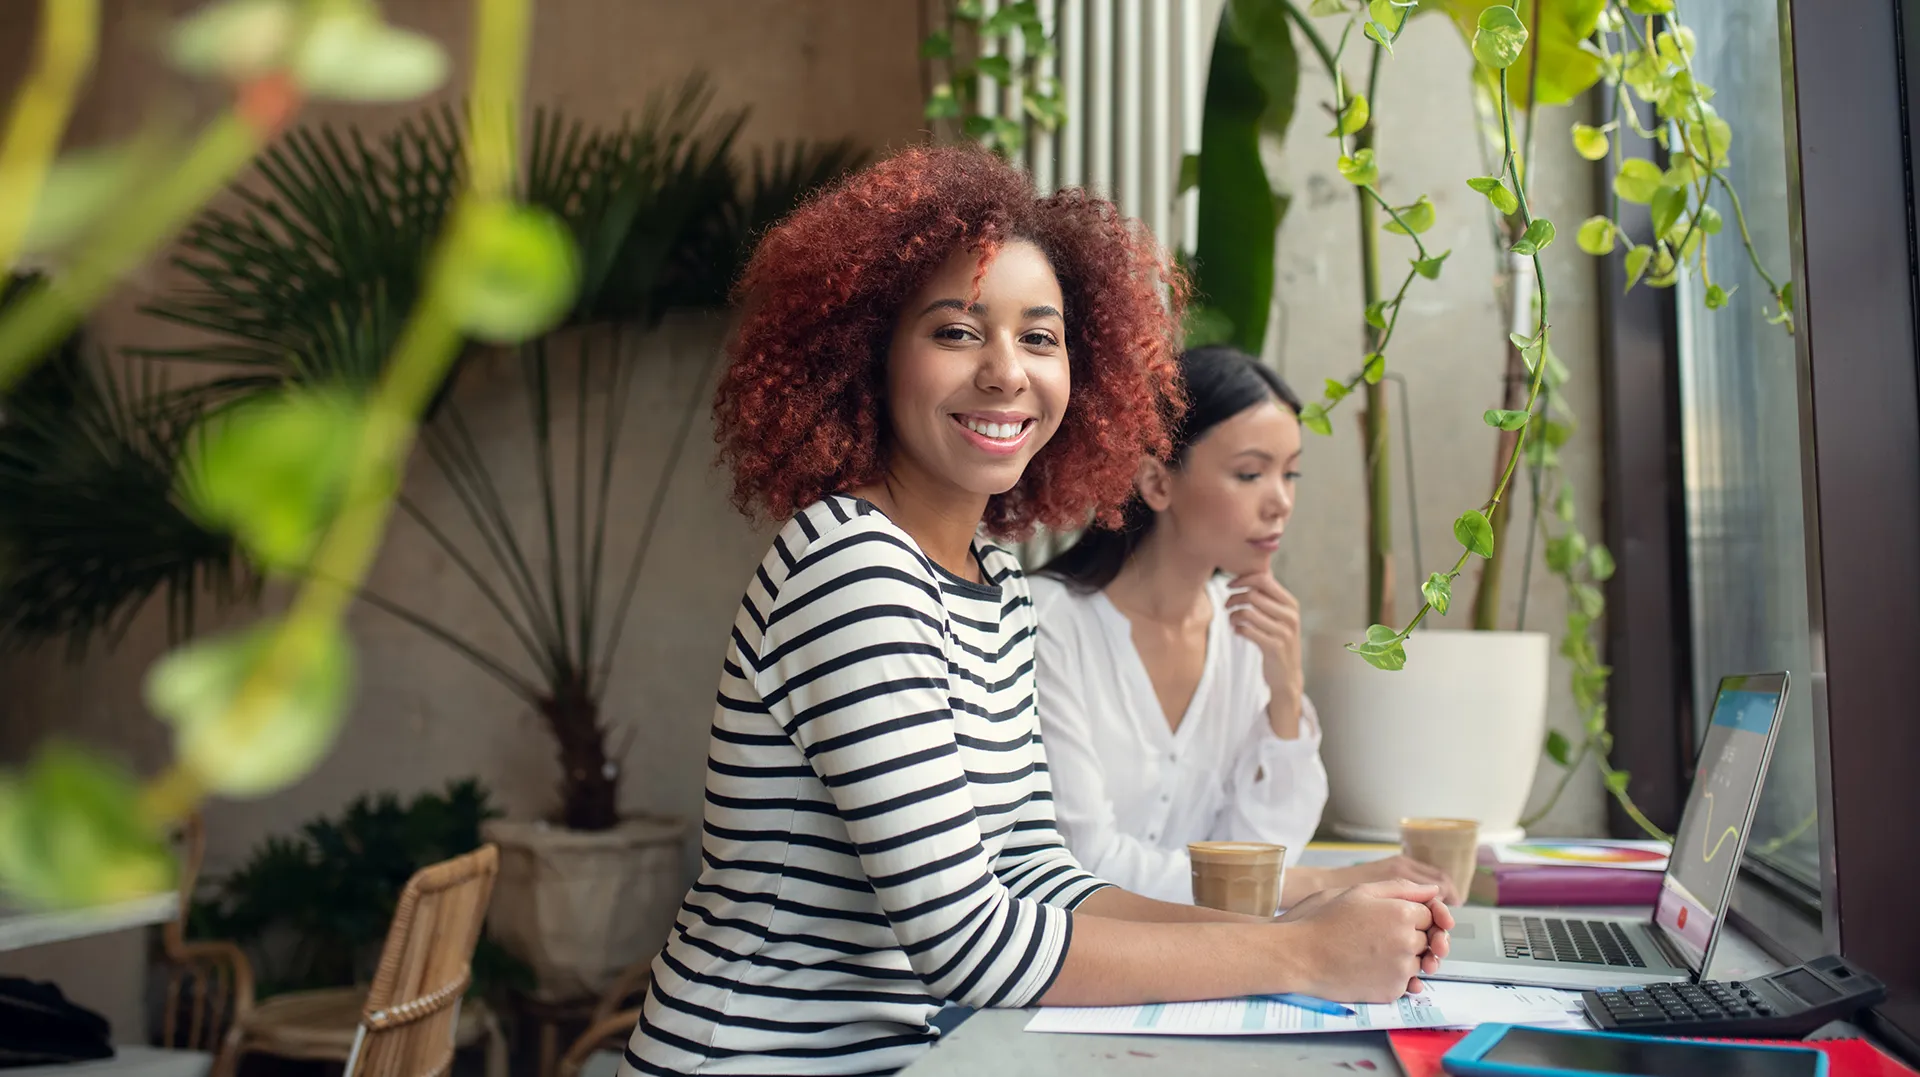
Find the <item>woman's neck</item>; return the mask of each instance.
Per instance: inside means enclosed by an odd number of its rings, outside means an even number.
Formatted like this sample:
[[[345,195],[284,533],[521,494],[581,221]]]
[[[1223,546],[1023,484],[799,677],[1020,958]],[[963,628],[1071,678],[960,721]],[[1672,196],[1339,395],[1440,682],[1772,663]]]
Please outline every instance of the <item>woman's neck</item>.
[[[914,476],[891,469],[880,481],[850,491],[876,505],[893,523],[909,534],[929,558],[951,573],[963,579],[980,582],[983,578],[971,546],[986,511],[987,497],[962,491],[934,491]]]
[[[1212,617],[1211,602],[1205,594],[1207,585],[1216,571],[1215,566],[1181,551],[1169,538],[1164,527],[1155,527],[1136,547],[1106,590],[1108,597],[1130,617],[1141,617],[1160,623],[1179,624],[1201,616]]]

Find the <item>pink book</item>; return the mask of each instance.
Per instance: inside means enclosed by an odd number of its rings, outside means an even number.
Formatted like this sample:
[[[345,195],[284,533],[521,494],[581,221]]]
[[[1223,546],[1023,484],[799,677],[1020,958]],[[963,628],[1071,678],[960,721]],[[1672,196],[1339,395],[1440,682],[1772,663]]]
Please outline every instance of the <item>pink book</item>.
[[[1664,873],[1608,867],[1510,864],[1493,861],[1483,853],[1470,889],[1470,899],[1477,904],[1500,906],[1652,906],[1658,895]]]

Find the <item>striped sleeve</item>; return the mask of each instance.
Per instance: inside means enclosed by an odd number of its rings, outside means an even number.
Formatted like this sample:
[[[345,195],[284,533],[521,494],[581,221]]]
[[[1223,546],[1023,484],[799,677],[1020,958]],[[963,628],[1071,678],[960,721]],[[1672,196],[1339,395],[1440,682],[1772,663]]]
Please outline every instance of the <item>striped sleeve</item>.
[[[953,729],[944,611],[937,583],[928,565],[892,526],[870,515],[836,529],[807,551],[782,585],[768,617],[754,681],[772,715],[805,755],[845,823],[868,881],[915,974],[939,997],[974,1007],[1028,1005],[1051,984],[1065,955],[1072,925],[1066,909],[1009,892],[986,853]]]

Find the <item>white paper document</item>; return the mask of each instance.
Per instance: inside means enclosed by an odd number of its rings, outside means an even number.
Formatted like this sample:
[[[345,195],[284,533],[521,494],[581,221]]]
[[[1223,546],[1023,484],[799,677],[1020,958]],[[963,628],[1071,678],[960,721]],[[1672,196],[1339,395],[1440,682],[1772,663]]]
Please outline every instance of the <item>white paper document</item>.
[[[1324,1014],[1265,997],[1130,1006],[1042,1008],[1025,1027],[1027,1032],[1168,1035],[1260,1035],[1434,1027],[1465,1027],[1490,1022],[1566,1027],[1586,1027],[1577,992],[1471,983],[1431,982],[1421,994],[1405,996],[1389,1004],[1354,1004],[1352,1017]]]

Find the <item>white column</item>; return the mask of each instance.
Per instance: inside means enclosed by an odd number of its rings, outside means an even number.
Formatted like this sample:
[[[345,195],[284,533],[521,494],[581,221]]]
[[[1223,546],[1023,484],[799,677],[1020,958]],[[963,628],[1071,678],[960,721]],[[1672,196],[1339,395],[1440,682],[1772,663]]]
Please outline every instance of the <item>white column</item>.
[[[1178,164],[1179,151],[1171,136],[1171,120],[1175,102],[1172,96],[1171,70],[1175,56],[1171,25],[1170,0],[1146,0],[1148,21],[1146,51],[1149,57],[1147,106],[1149,122],[1146,146],[1145,219],[1160,243],[1171,245],[1173,170]]]
[[[1114,197],[1114,32],[1114,0],[1088,0],[1092,7],[1089,106],[1090,115],[1087,175],[1087,184],[1103,197]]]
[[[1060,155],[1058,182],[1060,186],[1084,185],[1086,181],[1085,158],[1086,130],[1089,113],[1087,101],[1086,66],[1085,0],[1060,0],[1060,47],[1063,90],[1066,117],[1059,137]]]
[[[1143,122],[1143,96],[1146,78],[1142,0],[1119,0],[1121,31],[1121,53],[1115,86],[1119,98],[1120,120],[1116,138],[1120,153],[1120,171],[1118,191],[1121,206],[1130,215],[1143,218],[1149,210],[1143,182],[1143,142],[1146,132]]]
[[[1056,188],[1056,135],[1035,123],[1031,125],[1029,158],[1036,189],[1043,194],[1051,194]],[[1039,12],[1047,36],[1054,41],[1056,56],[1060,43],[1058,38],[1060,23],[1055,0],[1039,0]],[[1042,57],[1037,67],[1037,75],[1043,88],[1056,76],[1057,62],[1054,56]]]

